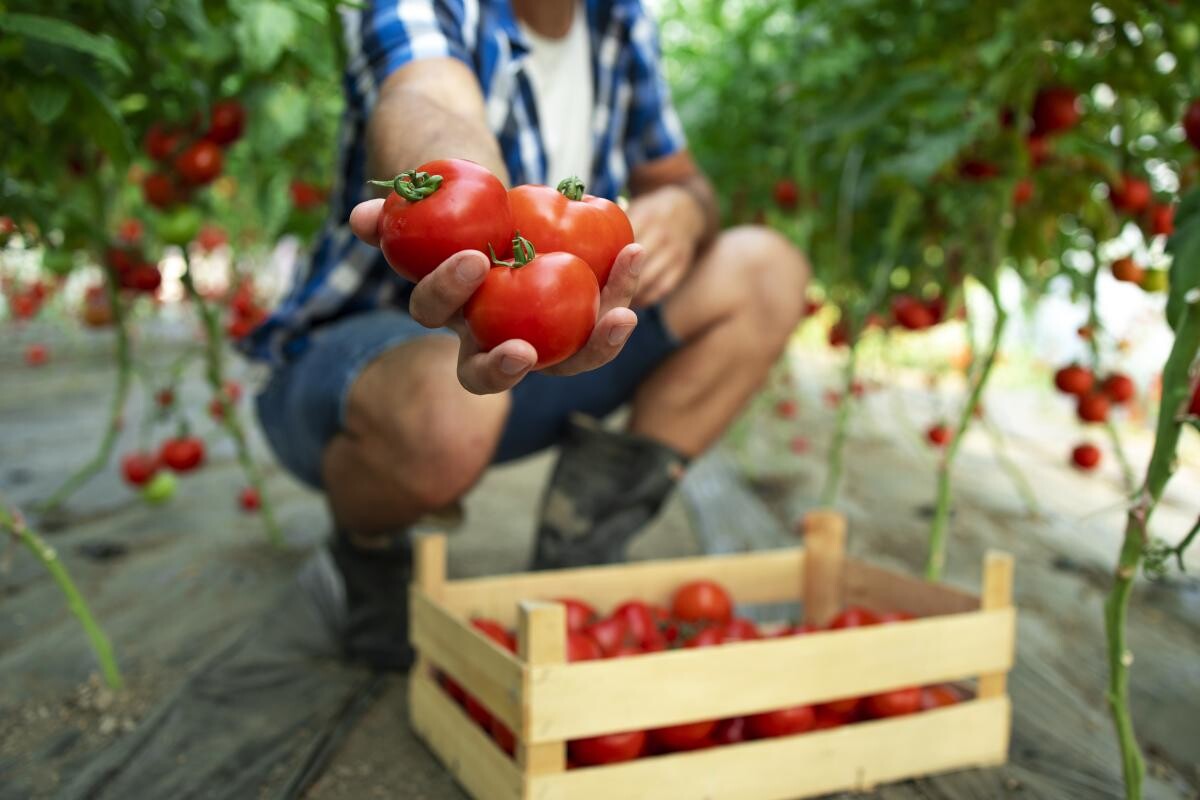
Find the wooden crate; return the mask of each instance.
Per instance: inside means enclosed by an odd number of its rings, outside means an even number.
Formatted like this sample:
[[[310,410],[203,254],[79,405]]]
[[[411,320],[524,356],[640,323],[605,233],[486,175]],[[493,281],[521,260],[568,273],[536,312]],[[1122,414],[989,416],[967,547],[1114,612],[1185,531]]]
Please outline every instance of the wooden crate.
[[[416,547],[416,577],[411,592],[411,638],[419,656],[410,678],[410,715],[415,730],[471,795],[479,800],[653,800],[690,798],[760,800],[809,797],[951,770],[1004,763],[1008,750],[1011,712],[1005,681],[1014,659],[1015,611],[1011,603],[1012,559],[993,552],[985,558],[981,598],[844,557],[845,520],[830,512],[814,512],[805,519],[805,547],[734,555],[691,558],[450,581],[446,577],[444,537],[423,537]],[[846,604],[908,611],[922,618],[901,623],[597,661],[566,663],[564,607],[547,599],[572,595],[605,610],[630,597],[666,605],[676,586],[701,577],[724,583],[738,603],[779,603],[803,599],[807,621],[824,624]],[[975,698],[950,707],[822,731],[647,758],[619,764],[567,770],[565,756],[567,739],[735,716],[891,690],[978,677]],[[517,759],[509,758],[434,681],[433,665],[455,680],[517,734]],[[518,630],[519,657],[502,649],[467,624],[472,617],[489,617]]]

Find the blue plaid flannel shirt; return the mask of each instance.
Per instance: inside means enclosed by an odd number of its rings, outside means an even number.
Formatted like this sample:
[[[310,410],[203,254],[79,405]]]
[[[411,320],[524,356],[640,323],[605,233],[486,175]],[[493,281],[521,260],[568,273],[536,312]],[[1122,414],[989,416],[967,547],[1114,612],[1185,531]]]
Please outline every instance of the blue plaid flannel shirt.
[[[347,105],[342,124],[337,177],[332,187],[331,210],[316,247],[299,270],[293,287],[270,318],[241,343],[242,351],[256,359],[277,364],[303,353],[314,331],[343,316],[381,307],[406,307],[411,285],[390,270],[377,249],[356,240],[347,223],[352,207],[370,196],[366,174],[366,127],[380,87],[391,73],[408,63],[422,58],[451,57],[464,62],[477,76],[485,98],[487,122],[499,142],[513,185],[550,182],[535,99],[522,60],[528,49],[507,0],[382,0],[342,11],[348,57],[344,83]],[[685,149],[685,139],[661,71],[657,27],[640,0],[585,0],[591,42],[595,106],[592,122],[594,155],[591,176],[584,176],[589,193],[614,198],[624,189],[631,168]]]

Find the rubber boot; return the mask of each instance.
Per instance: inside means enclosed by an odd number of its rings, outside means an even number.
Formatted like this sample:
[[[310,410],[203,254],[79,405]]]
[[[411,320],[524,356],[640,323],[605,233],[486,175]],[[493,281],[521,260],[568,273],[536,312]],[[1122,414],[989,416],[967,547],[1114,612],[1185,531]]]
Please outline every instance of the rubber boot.
[[[606,430],[595,420],[578,414],[573,417],[558,460],[543,497],[532,568],[538,570],[623,562],[628,543],[658,512],[686,470],[687,458],[665,445],[644,437]]]
[[[348,658],[384,670],[406,670],[414,660],[408,637],[408,594],[412,571],[411,548],[406,533],[391,536],[386,547],[368,548],[356,545],[343,535],[335,534],[329,549],[344,587],[345,616],[342,632],[343,649]]]

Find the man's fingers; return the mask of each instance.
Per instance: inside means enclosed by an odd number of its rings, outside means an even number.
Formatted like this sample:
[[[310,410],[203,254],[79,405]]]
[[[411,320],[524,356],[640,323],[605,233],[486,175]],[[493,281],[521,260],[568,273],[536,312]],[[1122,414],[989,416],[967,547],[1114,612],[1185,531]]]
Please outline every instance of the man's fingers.
[[[647,258],[646,251],[640,244],[631,244],[623,248],[610,271],[608,279],[601,293],[599,314],[602,318],[609,310],[620,307],[628,307],[637,290],[639,277],[643,272]]]
[[[510,389],[524,377],[537,361],[537,354],[532,345],[516,338],[502,343],[488,352],[480,352],[468,335],[462,341],[458,366],[458,377],[464,388],[475,394],[495,394]]]
[[[380,240],[378,233],[378,224],[384,201],[383,199],[373,199],[358,204],[351,211],[349,222],[352,231],[362,241],[372,246],[379,246]]]
[[[629,338],[637,324],[636,314],[627,307],[620,307],[609,310],[600,317],[588,341],[580,351],[568,359],[546,370],[547,373],[557,375],[572,375],[595,369],[607,363],[617,356]]]
[[[428,328],[444,327],[465,304],[472,294],[484,281],[490,266],[488,258],[481,252],[471,250],[460,252],[449,258],[416,284],[410,299],[409,314],[418,322]]]

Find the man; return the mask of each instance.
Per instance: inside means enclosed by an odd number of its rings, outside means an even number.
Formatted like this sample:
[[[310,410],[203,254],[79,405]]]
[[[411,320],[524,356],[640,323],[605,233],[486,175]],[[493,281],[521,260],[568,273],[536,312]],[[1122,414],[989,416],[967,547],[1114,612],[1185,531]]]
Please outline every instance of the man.
[[[391,0],[344,12],[349,54],[340,184],[335,186],[332,217],[308,267],[278,311],[250,340],[250,352],[276,365],[257,406],[268,438],[284,466],[327,495],[337,531],[321,579],[343,597],[348,615],[343,637],[348,654],[379,666],[403,667],[409,659],[404,634],[409,563],[404,531],[419,518],[464,496],[488,466],[561,444],[559,459],[542,503],[533,566],[542,568],[620,560],[631,537],[657,512],[686,465],[718,437],[762,381],[800,318],[807,270],[803,257],[780,235],[759,227],[718,232],[714,190],[690,157],[661,72],[656,27],[639,0]],[[375,245],[381,202],[364,183],[449,156],[485,165],[509,186],[581,176],[591,193],[614,198],[626,188],[637,243],[621,252],[602,295],[600,317],[584,350],[549,371],[531,372],[538,356],[530,344],[516,339],[480,354],[463,327],[461,309],[490,268],[487,256],[471,250],[456,254],[414,287],[390,272]],[[628,401],[632,403],[625,431],[608,431],[578,415],[601,418]]]

